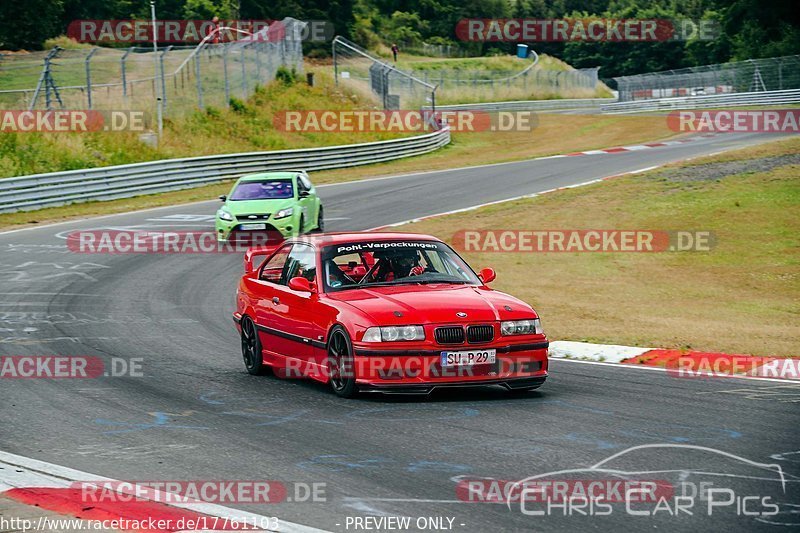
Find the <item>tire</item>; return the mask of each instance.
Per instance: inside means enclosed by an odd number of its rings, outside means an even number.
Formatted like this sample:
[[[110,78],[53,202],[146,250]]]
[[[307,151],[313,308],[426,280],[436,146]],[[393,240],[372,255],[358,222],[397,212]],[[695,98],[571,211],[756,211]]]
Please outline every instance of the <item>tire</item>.
[[[324,214],[323,207],[321,204],[318,209],[317,223],[316,228],[316,232],[320,233],[324,233]]]
[[[300,236],[304,234],[304,227],[305,223],[303,215],[301,215],[299,219],[298,226],[296,233],[297,236]]]
[[[241,344],[243,360],[248,373],[252,375],[261,375],[268,374],[271,368],[263,363],[263,359],[262,348],[255,324],[251,318],[245,315],[241,321]]]
[[[343,398],[354,398],[358,393],[356,382],[355,369],[352,344],[349,336],[344,328],[336,325],[330,332],[328,344],[328,356],[327,360],[330,385],[336,395]]]

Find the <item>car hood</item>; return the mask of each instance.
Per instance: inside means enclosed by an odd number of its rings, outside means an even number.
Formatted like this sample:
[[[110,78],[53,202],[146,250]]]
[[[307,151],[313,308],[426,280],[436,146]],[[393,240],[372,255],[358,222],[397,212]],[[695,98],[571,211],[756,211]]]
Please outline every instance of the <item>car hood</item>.
[[[245,214],[250,214],[273,213],[281,209],[288,207],[293,207],[296,203],[294,199],[267,199],[265,200],[250,200],[230,201],[226,202],[226,206],[230,213],[234,215]]]
[[[484,287],[459,285],[415,285],[351,289],[331,294],[332,299],[345,302],[369,316],[376,324],[385,325],[468,322],[478,322],[532,318],[537,315],[529,305],[507,294]],[[456,313],[466,313],[467,317],[460,317]]]

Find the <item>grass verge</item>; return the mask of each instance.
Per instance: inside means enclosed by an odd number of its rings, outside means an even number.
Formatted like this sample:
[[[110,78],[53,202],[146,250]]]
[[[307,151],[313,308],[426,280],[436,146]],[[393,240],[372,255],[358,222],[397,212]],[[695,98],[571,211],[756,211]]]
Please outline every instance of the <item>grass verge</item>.
[[[663,117],[643,116],[604,116],[545,114],[539,116],[539,126],[530,133],[505,132],[455,133],[451,145],[432,153],[388,163],[313,173],[312,179],[318,184],[339,182],[376,176],[446,169],[466,166],[506,162],[575,151],[594,149],[659,139],[674,135],[667,127]],[[227,182],[186,190],[104,202],[90,202],[40,210],[0,215],[0,228],[65,220],[212,199],[228,191],[231,184]],[[370,138],[356,138],[351,142],[366,142]]]
[[[511,293],[536,306],[550,338],[628,345],[781,356],[800,356],[800,219],[796,215],[800,199],[800,140],[792,139],[673,165],[641,174],[621,177],[606,182],[416,223],[397,229],[436,235],[448,241],[459,229],[627,229],[712,231],[717,245],[709,252],[621,253],[465,253],[465,259],[476,267],[492,266],[499,272],[494,287]]]

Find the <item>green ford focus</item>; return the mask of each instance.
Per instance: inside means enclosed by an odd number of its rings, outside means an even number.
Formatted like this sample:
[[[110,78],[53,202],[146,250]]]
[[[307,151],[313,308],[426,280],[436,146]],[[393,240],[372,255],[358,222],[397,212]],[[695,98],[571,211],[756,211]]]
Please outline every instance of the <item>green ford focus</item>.
[[[229,194],[219,197],[225,204],[216,212],[216,231],[218,240],[227,241],[231,233],[262,232],[278,232],[285,238],[315,231],[324,232],[323,206],[306,172],[302,171],[286,171],[254,174],[241,177],[233,186]]]

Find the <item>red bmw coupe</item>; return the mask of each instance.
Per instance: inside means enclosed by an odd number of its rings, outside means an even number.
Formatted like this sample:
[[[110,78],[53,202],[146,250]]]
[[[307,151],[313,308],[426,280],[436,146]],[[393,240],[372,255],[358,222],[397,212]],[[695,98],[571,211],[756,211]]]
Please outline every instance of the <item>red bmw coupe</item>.
[[[272,372],[280,376],[310,378],[329,384],[338,396],[354,397],[359,391],[393,393],[430,393],[434,388],[485,385],[499,385],[515,392],[539,388],[547,378],[548,344],[537,314],[528,304],[487,286],[496,276],[489,267],[476,274],[448,245],[431,236],[399,233],[345,233],[314,235],[286,241],[276,249],[250,249],[245,255],[245,273],[240,280],[234,319],[241,336],[241,347],[246,370],[252,374]]]

